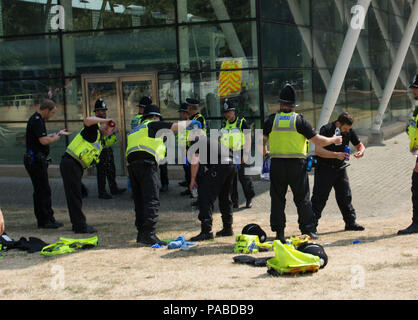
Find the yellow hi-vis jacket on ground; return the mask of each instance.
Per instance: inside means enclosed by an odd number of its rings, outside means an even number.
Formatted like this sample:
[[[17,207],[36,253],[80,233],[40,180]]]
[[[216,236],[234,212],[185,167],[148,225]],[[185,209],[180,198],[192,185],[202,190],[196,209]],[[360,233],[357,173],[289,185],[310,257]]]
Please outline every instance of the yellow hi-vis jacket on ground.
[[[237,117],[233,123],[229,123],[227,120],[224,128],[222,128],[222,135],[220,141],[222,145],[229,149],[233,151],[237,151],[242,149],[245,144],[245,137],[242,128],[242,123],[245,119],[242,117]]]
[[[150,138],[148,124],[156,120],[147,120],[142,122],[139,126],[134,129],[128,134],[126,154],[126,158],[131,152],[143,151],[147,152],[152,155],[153,155],[156,161],[159,162],[165,157],[166,151],[166,147],[164,144],[163,139],[159,138]]]
[[[418,115],[411,117],[410,122],[408,128],[408,135],[410,140],[409,149],[412,151],[417,145],[418,147],[418,132],[417,128],[418,120]]]
[[[305,136],[297,132],[296,125],[296,121],[298,114],[294,112],[292,113],[286,113],[282,112],[276,114],[271,132],[269,136],[269,150],[272,158],[306,158],[308,151],[308,141]]]
[[[99,163],[99,157],[102,150],[103,146],[100,140],[101,136],[100,130],[97,130],[97,137],[94,143],[89,142],[83,138],[80,131],[68,146],[65,153],[67,153],[80,163],[83,169],[89,168]]]

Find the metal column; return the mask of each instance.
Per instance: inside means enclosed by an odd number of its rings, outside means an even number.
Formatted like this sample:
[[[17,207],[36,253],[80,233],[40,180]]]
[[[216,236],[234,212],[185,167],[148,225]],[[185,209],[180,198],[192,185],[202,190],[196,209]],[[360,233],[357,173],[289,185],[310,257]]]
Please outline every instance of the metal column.
[[[317,126],[317,128],[320,128],[329,121],[331,115],[338,98],[343,82],[351,60],[354,51],[362,28],[352,28],[350,24],[338,59],[327,92],[324,103]],[[364,10],[364,17],[365,19],[371,0],[359,0],[358,5],[362,6]]]
[[[384,90],[382,99],[376,117],[375,121],[372,128],[372,133],[380,135],[380,130],[383,120],[383,116],[388,104],[400,73],[410,44],[416,28],[418,20],[418,1],[416,1],[412,9],[411,14],[402,39],[396,56],[392,67]]]

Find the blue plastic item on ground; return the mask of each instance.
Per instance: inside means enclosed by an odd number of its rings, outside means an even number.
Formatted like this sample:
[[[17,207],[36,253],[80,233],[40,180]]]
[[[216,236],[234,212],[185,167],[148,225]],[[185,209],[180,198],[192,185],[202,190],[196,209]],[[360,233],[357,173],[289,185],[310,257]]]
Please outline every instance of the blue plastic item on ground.
[[[195,245],[195,243],[186,241],[184,235],[180,236],[173,241],[171,241],[168,245],[168,249],[176,249],[189,250],[189,246]]]

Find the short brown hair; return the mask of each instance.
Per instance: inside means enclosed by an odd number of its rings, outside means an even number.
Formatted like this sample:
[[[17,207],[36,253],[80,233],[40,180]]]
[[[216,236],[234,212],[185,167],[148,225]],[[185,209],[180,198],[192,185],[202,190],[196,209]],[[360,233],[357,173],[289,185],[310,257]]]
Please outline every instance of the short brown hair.
[[[352,126],[354,122],[354,119],[352,115],[347,112],[342,112],[344,113],[340,114],[337,120],[341,125],[347,125]]]
[[[49,109],[48,110],[50,111],[54,109],[56,107],[55,102],[49,99],[44,99],[41,104],[39,108],[41,110]]]

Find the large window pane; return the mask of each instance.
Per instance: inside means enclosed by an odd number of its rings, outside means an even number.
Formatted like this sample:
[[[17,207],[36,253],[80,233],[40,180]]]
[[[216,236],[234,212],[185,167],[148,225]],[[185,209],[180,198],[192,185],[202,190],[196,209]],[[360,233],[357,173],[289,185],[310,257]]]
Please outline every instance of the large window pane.
[[[263,19],[267,19],[272,20],[294,24],[305,25],[310,25],[310,18],[309,1],[303,0],[291,0],[293,1],[283,0],[264,0],[260,1],[261,7],[261,15]],[[300,21],[298,17],[302,18]],[[289,7],[289,1],[291,5]]]
[[[258,70],[244,70],[242,71],[233,71],[233,73],[240,72],[240,81],[233,84],[227,80],[229,78],[227,73],[231,73],[232,71],[229,72],[194,73],[190,74],[185,73],[181,75],[181,84],[182,100],[184,101],[189,97],[199,97],[201,102],[201,111],[204,116],[208,118],[222,118],[221,103],[226,98],[231,99],[236,106],[239,114],[249,118],[260,116],[259,103],[259,93]],[[216,128],[220,127],[221,121],[212,121],[212,128]],[[231,90],[224,90],[230,85]]]
[[[328,68],[333,69],[335,66],[339,56],[342,47],[344,36],[342,33],[327,32],[318,30],[314,30],[313,34],[318,44],[318,47],[315,46],[313,51],[315,57],[321,55],[326,63]]]
[[[72,0],[72,9],[71,16],[67,17],[70,19],[71,30],[91,30],[115,28],[126,28],[153,25],[170,24],[175,23],[175,0],[129,0],[113,2],[100,0],[92,1],[88,1]]]
[[[183,26],[179,28],[179,44],[181,67],[181,71],[196,70],[212,70],[222,68],[223,61],[230,59],[241,59],[241,68],[253,67],[257,67],[257,57],[256,22],[247,22],[245,23],[227,23],[211,25],[203,24],[205,25]]]
[[[250,18],[255,18],[256,14],[255,5],[255,0],[201,0],[177,0],[179,20],[180,23],[189,22],[197,22],[219,20],[241,19]]]
[[[287,25],[268,23],[262,23],[262,37],[263,67],[311,67],[311,57],[309,53],[311,50],[306,48],[311,48],[311,40],[310,31],[308,28],[291,26]]]
[[[316,119],[314,118],[313,107],[314,109],[312,90],[312,70],[282,70],[278,71],[274,70],[263,70],[264,96],[264,101],[268,107],[268,113],[271,114],[275,113],[279,110],[280,104],[278,100],[280,92],[287,83],[291,84],[295,89],[297,93],[297,102],[299,103],[296,112],[301,113],[314,126]]]
[[[178,119],[179,115],[178,111],[180,103],[180,87],[179,78],[177,74],[160,74],[158,78],[159,90],[159,96],[160,108],[162,116],[166,119]]]
[[[57,110],[52,120],[64,120],[64,111],[61,86],[60,80],[21,80],[19,81],[0,81],[0,95],[1,121],[27,121],[32,114],[36,111],[43,99],[48,98],[49,93],[54,95],[53,100],[55,100],[57,105]]]
[[[48,77],[55,77],[61,73],[61,60],[59,39],[55,36],[45,36],[43,37],[38,37],[11,39],[2,39],[0,43],[0,76],[2,79],[13,78]]]
[[[312,4],[312,23],[314,28],[319,28],[323,29],[339,31],[343,31],[343,27],[344,25],[341,19],[339,10],[342,8],[337,8],[336,1],[322,0],[315,0],[311,2]],[[341,9],[344,11],[344,8]]]
[[[51,32],[51,28],[50,24],[52,15],[49,14],[51,6],[57,4],[57,0],[52,0],[49,6],[47,4],[47,0],[42,1],[14,0],[0,0],[0,14],[2,23],[2,27],[0,27],[0,36],[30,34]]]
[[[135,30],[115,32],[87,33],[73,34],[75,35],[66,34],[63,39],[64,53],[64,63],[66,75],[78,75],[86,73],[127,72],[156,70],[161,71],[172,70],[176,70],[177,61],[176,42],[176,34],[174,28],[160,28],[156,29]]]

